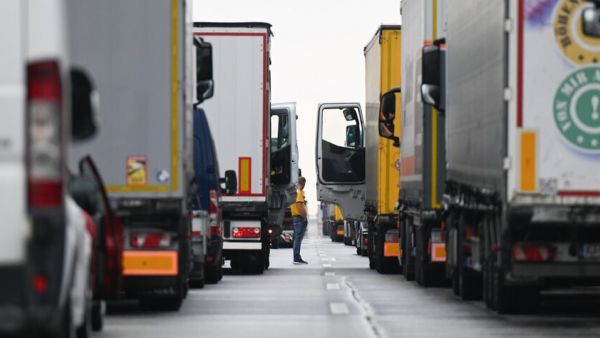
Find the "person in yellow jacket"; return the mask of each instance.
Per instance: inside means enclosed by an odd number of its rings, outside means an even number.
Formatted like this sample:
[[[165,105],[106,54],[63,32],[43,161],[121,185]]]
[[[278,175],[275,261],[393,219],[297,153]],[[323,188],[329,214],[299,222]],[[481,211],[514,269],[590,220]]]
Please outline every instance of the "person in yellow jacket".
[[[303,191],[306,181],[305,177],[299,177],[296,187],[296,191],[297,195],[296,200],[291,206],[291,211],[294,229],[293,244],[293,263],[296,264],[309,264],[302,259],[300,252],[301,243],[307,228],[307,210],[305,197]]]

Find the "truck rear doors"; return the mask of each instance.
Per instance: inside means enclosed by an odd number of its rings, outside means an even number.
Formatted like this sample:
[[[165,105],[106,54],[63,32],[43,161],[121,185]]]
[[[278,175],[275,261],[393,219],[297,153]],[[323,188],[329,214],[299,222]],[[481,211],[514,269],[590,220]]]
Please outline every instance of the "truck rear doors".
[[[316,142],[317,192],[317,200],[339,205],[346,219],[361,219],[364,213],[365,187],[365,159],[364,126],[360,103],[324,103],[319,105]]]

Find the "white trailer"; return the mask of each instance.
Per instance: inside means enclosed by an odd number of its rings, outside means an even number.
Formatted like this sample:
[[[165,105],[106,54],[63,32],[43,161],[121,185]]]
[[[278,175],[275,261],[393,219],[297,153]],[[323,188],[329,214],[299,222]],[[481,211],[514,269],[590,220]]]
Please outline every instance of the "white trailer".
[[[271,34],[270,25],[265,23],[195,23],[194,33],[212,45],[214,58],[213,70],[216,91],[213,99],[203,105],[207,115],[215,143],[221,168],[236,168],[238,175],[238,187],[236,195],[226,195],[222,197],[224,233],[223,253],[226,259],[230,259],[233,267],[240,267],[260,274],[268,265],[269,242],[268,221],[270,186],[269,130],[270,118],[270,110],[269,51]]]

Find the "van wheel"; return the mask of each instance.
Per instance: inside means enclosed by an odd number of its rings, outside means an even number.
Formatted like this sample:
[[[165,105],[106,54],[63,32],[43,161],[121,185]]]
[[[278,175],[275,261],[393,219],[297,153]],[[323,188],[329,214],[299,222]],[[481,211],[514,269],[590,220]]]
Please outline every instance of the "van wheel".
[[[93,302],[93,304],[91,314],[91,322],[92,330],[95,332],[101,331],[103,328],[103,301],[98,300]]]
[[[91,290],[89,296],[86,291],[85,309],[83,322],[80,327],[77,328],[76,333],[76,338],[87,338],[91,337],[92,331],[92,315],[93,301],[91,295]]]

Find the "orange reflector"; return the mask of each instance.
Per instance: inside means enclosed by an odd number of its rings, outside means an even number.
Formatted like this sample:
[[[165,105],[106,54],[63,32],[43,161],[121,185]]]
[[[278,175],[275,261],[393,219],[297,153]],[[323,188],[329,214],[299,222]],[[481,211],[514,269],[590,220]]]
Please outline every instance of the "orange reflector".
[[[520,166],[521,179],[520,182],[520,188],[521,192],[526,192],[530,193],[536,191],[536,133],[532,131],[523,131],[521,134],[521,143]]]
[[[384,257],[398,257],[399,255],[400,250],[399,243],[386,242],[385,244],[384,242]]]
[[[431,244],[431,258],[432,262],[445,262],[446,260],[446,247],[445,243],[435,243]]]
[[[178,273],[178,251],[123,251],[123,275],[128,276],[176,276]]]
[[[342,229],[338,229],[336,233],[338,234],[336,235],[344,235],[344,230]]]
[[[251,194],[251,157],[240,157],[238,165],[239,165],[239,194]]]

